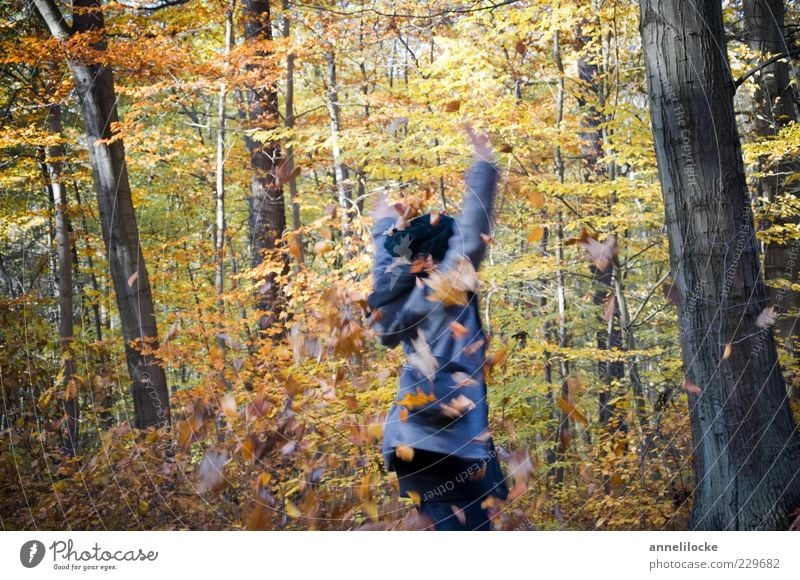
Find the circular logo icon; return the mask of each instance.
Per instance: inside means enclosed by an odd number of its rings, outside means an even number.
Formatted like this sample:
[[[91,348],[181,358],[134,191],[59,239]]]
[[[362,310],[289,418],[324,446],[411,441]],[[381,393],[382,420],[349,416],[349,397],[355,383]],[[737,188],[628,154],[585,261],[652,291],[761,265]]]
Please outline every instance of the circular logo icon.
[[[20,560],[23,566],[30,568],[36,567],[43,559],[45,555],[45,547],[43,543],[37,540],[30,540],[23,544],[20,550]]]

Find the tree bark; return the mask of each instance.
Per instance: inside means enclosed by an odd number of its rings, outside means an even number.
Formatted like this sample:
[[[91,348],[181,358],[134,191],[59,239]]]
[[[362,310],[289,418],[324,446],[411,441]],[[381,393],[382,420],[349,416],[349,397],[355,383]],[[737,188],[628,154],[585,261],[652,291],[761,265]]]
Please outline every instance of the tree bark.
[[[721,7],[718,2],[695,3],[690,11],[678,0],[639,0],[651,118],[660,180],[664,197],[671,266],[682,299],[679,305],[680,339],[689,397],[696,481],[690,527],[696,529],[728,530],[787,529],[790,514],[800,503],[800,478],[796,478],[800,449],[771,330],[755,325],[766,304],[765,288],[759,272],[759,257],[733,108],[734,85],[725,55]],[[726,343],[731,345],[732,353],[726,357]]]
[[[131,378],[136,428],[170,424],[169,397],[164,369],[153,355],[144,353],[141,348],[154,349],[158,347],[157,327],[148,275],[139,241],[139,234],[133,206],[122,139],[112,133],[112,125],[118,121],[113,75],[110,67],[69,60],[68,64],[73,75],[82,110],[101,224],[123,333],[128,370]],[[73,27],[74,33],[105,31],[101,0],[73,0]],[[54,37],[61,42],[69,40],[73,33],[66,24],[62,15],[52,0],[30,0],[36,7]],[[103,38],[93,47],[100,52],[105,51],[105,42]]]
[[[275,141],[260,143],[245,132],[245,143],[250,155],[252,168],[254,172],[251,183],[250,212],[250,229],[252,266],[263,263],[264,251],[274,251],[286,228],[285,202],[282,186],[276,173],[281,157],[280,145]],[[268,130],[275,127],[279,121],[277,86],[266,63],[269,53],[258,48],[252,55],[247,65],[248,72],[256,74],[259,81],[248,89],[248,129]],[[245,43],[254,43],[272,40],[272,26],[269,0],[245,0],[244,7]],[[279,276],[272,272],[267,276],[263,290],[257,294],[256,306],[263,314],[258,325],[262,331],[278,322],[282,308]],[[284,276],[290,271],[287,253],[281,251],[280,258],[282,265],[280,277]],[[284,325],[280,325],[282,335]]]

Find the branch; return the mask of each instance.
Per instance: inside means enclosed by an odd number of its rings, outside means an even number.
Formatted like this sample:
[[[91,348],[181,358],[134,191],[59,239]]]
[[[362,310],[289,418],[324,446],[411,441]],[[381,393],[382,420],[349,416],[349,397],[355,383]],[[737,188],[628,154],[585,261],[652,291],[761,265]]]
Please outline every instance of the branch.
[[[55,4],[54,0],[25,0],[31,9],[35,8],[41,16],[54,38],[60,41],[65,41],[72,35],[72,29],[66,22],[63,15]]]
[[[777,61],[789,57],[794,57],[800,55],[800,47],[796,47],[785,52],[781,53],[754,67],[747,71],[740,77],[734,81],[734,86],[737,88],[747,80],[747,79],[763,69]]]
[[[116,2],[126,7],[150,12],[154,12],[158,10],[188,3],[191,0],[157,0],[148,2],[144,2],[137,0],[116,0]]]
[[[389,13],[383,12],[374,8],[363,8],[350,11],[338,10],[314,4],[307,4],[290,0],[286,3],[302,8],[308,8],[316,10],[344,16],[352,16],[371,12],[379,16],[395,18],[432,19],[449,14],[468,13],[477,12],[485,10],[493,10],[500,7],[515,3],[519,0],[506,0],[484,6],[476,6],[460,8],[446,8],[434,13],[426,14],[398,13]]]

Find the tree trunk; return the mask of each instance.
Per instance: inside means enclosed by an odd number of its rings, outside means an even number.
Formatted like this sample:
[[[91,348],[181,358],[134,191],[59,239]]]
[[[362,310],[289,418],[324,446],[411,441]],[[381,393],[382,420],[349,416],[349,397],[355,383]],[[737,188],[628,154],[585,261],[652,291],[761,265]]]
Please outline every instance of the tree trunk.
[[[74,377],[75,367],[71,351],[71,344],[73,340],[73,309],[72,258],[67,211],[67,201],[62,172],[65,149],[61,143],[47,148],[46,155],[46,166],[49,184],[53,197],[58,264],[59,334],[61,348],[62,370],[61,381],[64,391],[65,432],[63,445],[65,453],[71,456],[76,455],[78,443],[78,425],[79,413],[77,384]],[[51,133],[60,137],[62,133],[61,108],[59,104],[51,104],[48,108],[48,129]]]
[[[216,159],[215,200],[215,218],[214,237],[215,261],[215,290],[217,298],[217,310],[220,317],[218,325],[221,334],[223,331],[224,301],[222,297],[224,289],[226,223],[225,204],[225,150],[227,102],[227,94],[228,90],[227,77],[229,67],[228,62],[233,41],[233,11],[235,7],[235,0],[231,1],[225,13],[225,37],[223,74],[219,89],[217,112],[218,116]],[[220,347],[224,347],[224,339],[218,338]]]
[[[789,66],[786,60],[779,60],[761,69],[754,77],[757,86],[754,97],[754,122],[756,134],[764,138],[774,136],[783,128],[796,119],[789,76]],[[783,0],[744,0],[743,7],[749,47],[764,61],[770,56],[787,51],[789,47],[784,34],[784,9]],[[759,159],[760,170],[766,174],[756,180],[757,195],[768,199],[767,216],[761,227],[769,227],[769,223],[788,224],[798,224],[797,215],[782,216],[780,197],[786,193],[797,193],[797,189],[785,187],[786,177],[800,170],[797,161],[782,161],[770,167],[767,159]],[[784,340],[784,346],[791,355],[797,356],[796,336],[800,330],[796,326],[800,304],[800,293],[790,288],[769,288],[770,302],[782,312],[776,323],[776,333]],[[764,275],[767,283],[785,279],[794,284],[800,283],[800,277],[794,264],[790,265],[790,243],[766,242],[764,261]],[[795,245],[799,243],[796,239],[792,244],[792,251],[796,254]]]
[[[251,183],[250,214],[251,257],[253,267],[261,264],[264,258],[264,252],[274,250],[286,227],[285,205],[282,185],[276,174],[281,153],[279,143],[272,141],[262,144],[245,133],[245,143],[251,158],[251,166],[254,172]],[[247,67],[250,75],[255,74],[258,80],[248,90],[248,128],[266,130],[273,128],[279,123],[277,86],[265,61],[269,55],[259,49],[251,57]],[[244,26],[246,42],[272,41],[272,27],[269,0],[244,0]],[[274,273],[267,276],[264,289],[257,294],[256,307],[264,314],[259,320],[259,328],[264,330],[278,322],[281,311],[279,277]],[[281,251],[280,259],[282,263],[281,278],[289,271],[288,255]]]
[[[759,273],[759,259],[733,107],[733,85],[725,53],[721,9],[719,2],[698,2],[690,11],[678,0],[640,0],[641,23],[653,135],[664,200],[672,270],[682,298],[679,307],[680,336],[690,408],[696,481],[690,528],[721,530],[787,529],[790,514],[800,503],[800,478],[796,477],[800,449],[771,330],[757,326],[757,318],[766,306],[765,288]],[[726,357],[726,345],[730,343],[733,353]]]
[[[331,136],[331,144],[335,177],[342,222],[342,240],[345,240],[349,227],[349,215],[350,191],[348,170],[343,164],[341,158],[341,152],[338,141],[340,130],[340,117],[335,57],[333,51],[327,51],[326,55],[327,69],[327,104],[330,118]]]
[[[143,353],[141,349],[154,349],[158,347],[157,329],[149,280],[139,241],[139,234],[133,207],[122,139],[114,138],[111,127],[119,120],[112,70],[106,66],[70,61],[68,65],[73,75],[82,110],[103,235],[121,322],[128,368],[131,378],[136,428],[166,425],[170,422],[169,399],[165,371],[154,356]],[[73,28],[76,33],[95,31],[103,34],[105,30],[101,0],[73,0]],[[49,0],[32,0],[54,37],[64,43],[72,35],[56,5]],[[103,38],[94,47],[101,52],[106,49]]]
[[[297,195],[297,182],[296,182],[293,145],[289,142],[285,147],[285,151],[287,167],[287,174],[291,176],[288,182],[290,194],[292,221],[292,227],[296,234],[294,242],[298,248],[297,262],[303,263],[302,239],[299,231],[301,227],[300,210]],[[285,107],[284,126],[289,129],[293,128],[295,123],[294,102],[294,71],[295,55],[291,52],[287,55],[286,64],[286,86]],[[288,0],[283,0],[282,34],[285,39],[290,38],[290,29],[289,6]]]

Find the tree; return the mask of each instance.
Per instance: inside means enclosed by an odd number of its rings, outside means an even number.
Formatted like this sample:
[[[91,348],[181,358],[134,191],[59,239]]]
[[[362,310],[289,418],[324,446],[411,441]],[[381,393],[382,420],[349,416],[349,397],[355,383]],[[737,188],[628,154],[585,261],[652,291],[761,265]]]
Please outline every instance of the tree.
[[[149,278],[140,245],[138,230],[128,177],[123,140],[112,131],[119,119],[112,67],[70,57],[68,65],[73,75],[81,106],[103,235],[123,333],[128,370],[131,378],[136,427],[143,428],[170,424],[169,397],[165,372],[157,359],[149,351],[158,347],[158,335]],[[105,50],[105,24],[100,0],[73,0],[73,23],[71,29],[53,0],[31,0],[55,39],[65,43],[76,35],[85,33],[100,34],[100,39],[92,46],[99,54]]]
[[[253,174],[251,182],[250,211],[250,230],[252,265],[257,266],[263,262],[265,251],[275,250],[286,226],[285,204],[282,186],[287,169],[291,166],[294,172],[293,159],[288,166],[281,158],[280,144],[272,140],[262,143],[245,133],[245,143],[249,152]],[[247,129],[270,130],[278,125],[278,94],[275,80],[270,78],[271,72],[268,65],[268,52],[262,47],[272,41],[272,24],[269,0],[246,0],[244,4],[244,22],[245,42],[253,46],[248,65],[248,101],[249,107]],[[266,314],[259,320],[259,327],[264,330],[278,321],[280,313],[280,287],[276,273],[268,273],[265,282],[266,289],[258,294],[257,307]],[[280,252],[281,276],[288,272],[288,254]]]
[[[771,330],[765,321],[766,291],[759,270],[759,258],[733,107],[734,84],[727,65],[720,3],[709,1],[688,6],[675,0],[640,0],[641,30],[659,178],[663,192],[672,271],[681,299],[679,306],[680,339],[685,376],[684,387],[689,393],[696,482],[691,529],[787,529],[791,511],[800,504],[800,481],[796,477],[800,449]]]

